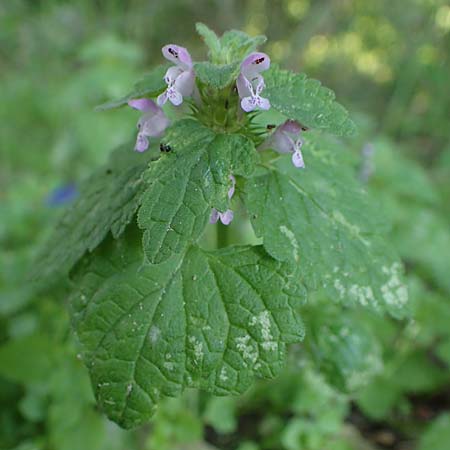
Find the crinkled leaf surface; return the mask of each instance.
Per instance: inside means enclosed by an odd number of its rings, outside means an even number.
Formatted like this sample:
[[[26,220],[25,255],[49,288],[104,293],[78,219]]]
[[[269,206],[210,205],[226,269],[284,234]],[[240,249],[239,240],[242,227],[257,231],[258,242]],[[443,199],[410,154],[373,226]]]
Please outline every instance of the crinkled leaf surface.
[[[310,79],[304,74],[298,74],[285,70],[279,69],[276,65],[272,66],[264,75],[266,86],[262,95],[269,99],[272,107],[287,117],[298,121],[307,127],[319,129],[341,136],[354,135],[356,131],[356,127],[345,108],[335,101],[335,95],[333,91],[321,85],[318,80]]]
[[[70,206],[64,214],[46,243],[36,258],[36,267],[33,274],[33,278],[44,277],[56,273],[67,273],[85,252],[94,250],[104,239],[110,231],[115,238],[120,236],[127,225],[132,219],[138,207],[145,185],[142,175],[153,157],[151,152],[139,153],[133,151],[133,144],[130,143],[119,148],[111,154],[110,161],[96,171],[81,184],[79,196],[74,204]]]
[[[266,42],[267,38],[263,35],[252,37],[242,31],[232,30],[225,32],[220,38],[210,29],[205,25],[201,23],[196,23],[196,29],[209,49],[209,55],[213,64],[228,64],[238,62],[240,63],[244,57],[255,50]]]
[[[216,60],[220,54],[221,49],[221,45],[220,40],[214,31],[202,23],[196,23],[196,29],[197,33],[202,37],[204,42],[209,50],[209,56],[212,60]]]
[[[231,185],[230,174],[248,176],[254,167],[257,156],[253,143],[245,137],[237,134],[218,134],[191,119],[185,119],[178,122],[167,131],[163,141],[173,149],[151,165],[144,177],[148,184],[138,216],[138,225],[144,230],[143,243],[146,256],[151,263],[159,263],[164,261],[174,253],[180,253],[191,243],[196,241],[201,235],[209,219],[213,207],[223,212],[227,209],[229,200],[227,194]]]
[[[229,63],[237,61],[242,61],[243,58],[255,50],[266,42],[267,38],[263,35],[253,37],[244,32],[237,30],[231,30],[224,33],[220,39],[221,47],[221,59],[225,62]]]
[[[74,272],[74,281],[77,288],[71,302],[74,327],[83,347],[85,361],[89,369],[96,396],[101,406],[112,420],[127,428],[139,425],[151,416],[159,400],[164,397],[179,395],[185,387],[200,387],[216,394],[237,394],[246,389],[255,377],[273,377],[283,364],[287,343],[300,341],[303,337],[303,327],[297,310],[304,300],[304,289],[293,272],[296,267],[274,260],[260,247],[236,247],[210,252],[193,247],[159,265],[144,264],[141,246],[133,234],[127,232],[120,240],[110,240],[82,261]]]
[[[300,170],[293,166],[288,156],[284,156],[266,166],[265,172],[247,182],[245,200],[256,235],[263,237],[265,249],[276,259],[296,261],[301,266],[307,284],[313,288],[322,286],[327,289],[331,297],[345,304],[359,304],[400,316],[404,313],[407,302],[407,291],[402,281],[402,265],[380,234],[385,225],[364,191],[358,184],[352,171],[341,159],[339,143],[327,142],[322,138],[309,135],[304,147],[306,169]]]
[[[222,89],[228,85],[234,83],[239,73],[240,67],[239,62],[237,62],[225,65],[216,65],[209,62],[201,62],[199,63],[195,63],[195,69],[197,77],[204,83],[216,89]]]
[[[131,92],[127,95],[117,100],[113,100],[96,107],[96,111],[101,111],[118,108],[127,104],[129,100],[144,97],[155,97],[162,93],[166,89],[166,84],[164,80],[164,76],[169,66],[170,65],[164,64],[156,67],[135,84]]]

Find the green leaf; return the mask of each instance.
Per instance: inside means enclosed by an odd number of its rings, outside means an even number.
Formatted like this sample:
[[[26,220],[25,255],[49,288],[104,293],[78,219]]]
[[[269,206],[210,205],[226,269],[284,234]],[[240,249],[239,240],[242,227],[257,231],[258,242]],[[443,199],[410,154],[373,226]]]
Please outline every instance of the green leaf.
[[[237,428],[237,403],[235,398],[231,397],[221,397],[213,396],[208,399],[203,416],[203,420],[209,425],[215,428],[215,430],[222,434],[233,433]]]
[[[434,205],[438,206],[442,200],[436,188],[433,184],[433,180],[419,163],[411,158],[405,157],[405,150],[398,145],[396,145],[385,138],[381,138],[373,143],[374,147],[373,160],[376,169],[373,174],[369,183],[392,197],[399,197],[408,203],[420,203],[421,207],[428,205]]]
[[[421,436],[418,448],[420,450],[448,450],[448,446],[450,441],[450,413],[446,412],[443,412],[429,425],[425,433]]]
[[[59,365],[47,373],[47,381],[50,392],[48,394],[50,401],[47,406],[46,431],[52,448],[63,450],[77,450],[81,448],[96,450],[107,448],[105,444],[111,431],[101,416],[95,409],[95,404],[86,370],[76,358],[71,359],[66,352]]]
[[[437,356],[443,361],[444,361],[447,366],[450,366],[450,338],[448,337],[443,341],[438,344],[435,351],[436,351]]]
[[[424,205],[413,202],[407,202],[402,198],[397,198],[394,203],[396,207],[393,213],[396,225],[393,235],[393,240],[399,252],[404,259],[414,265],[435,285],[450,295],[449,259],[450,249],[450,243],[449,222],[447,217],[441,216],[441,209],[434,210]]]
[[[0,346],[0,375],[10,380],[25,384],[30,384],[45,381],[52,370],[57,360],[58,350],[57,345],[51,342],[48,336],[40,335],[31,335],[26,337],[10,341]]]
[[[368,384],[374,376],[380,373],[383,368],[383,364],[380,345],[371,332],[362,324],[360,311],[353,315],[350,310],[343,314],[342,308],[331,307],[326,303],[320,303],[309,311],[305,321],[309,326],[306,333],[307,337],[305,344],[311,358],[315,363],[320,373],[324,375],[328,382],[336,387],[341,391],[355,391]]]
[[[450,239],[448,218],[444,211],[446,203],[436,190],[431,179],[423,168],[417,162],[403,156],[403,149],[385,140],[375,142],[374,163],[376,169],[370,180],[370,186],[374,192],[389,208],[390,215],[395,225],[393,235],[393,241],[403,259],[411,263],[420,270],[423,275],[446,292],[450,294],[450,284],[448,256],[450,252]]]
[[[197,31],[203,39],[209,50],[209,56],[213,64],[222,65],[228,65],[232,63],[239,63],[249,54],[265,43],[267,39],[264,35],[252,37],[242,31],[232,30],[225,32],[220,38],[210,29],[205,25],[197,22],[196,27]]]
[[[332,298],[347,305],[359,304],[400,316],[404,314],[407,301],[407,291],[401,279],[402,267],[396,256],[380,234],[386,226],[379,212],[356,181],[352,171],[342,160],[339,143],[315,137],[310,133],[303,148],[307,168],[300,170],[294,167],[288,156],[281,157],[271,165],[267,164],[264,172],[247,183],[244,197],[256,234],[263,238],[266,250],[277,259],[294,261],[301,265],[306,283],[312,288],[324,286]]]
[[[202,450],[201,442],[203,435],[203,423],[196,410],[189,402],[189,394],[197,395],[195,392],[188,392],[185,397],[168,399],[160,404],[157,412],[153,418],[151,426],[152,431],[148,439],[147,450]]]
[[[274,65],[264,74],[266,86],[263,95],[269,99],[272,107],[287,117],[298,121],[307,127],[319,129],[341,136],[350,136],[356,134],[356,127],[345,108],[335,101],[335,95],[333,91],[321,85],[319,81],[307,78],[306,74],[296,74],[292,72],[280,69]]]
[[[267,40],[266,36],[261,35],[253,37],[250,36],[244,32],[237,30],[231,30],[224,33],[220,39],[221,49],[221,59],[223,63],[230,63],[238,61],[240,62],[250,53],[256,50],[260,46],[264,44]]]
[[[103,240],[110,231],[115,238],[121,235],[128,223],[132,220],[140,201],[145,185],[142,175],[153,157],[152,152],[140,153],[133,151],[132,144],[126,144],[113,152],[108,163],[96,171],[86,180],[81,185],[78,199],[64,214],[37,257],[32,277],[37,278],[44,277],[57,273],[63,274],[68,272],[73,266],[86,252],[95,249]]]
[[[204,42],[209,49],[209,55],[212,60],[218,59],[217,58],[220,53],[221,47],[220,40],[213,30],[212,30],[203,23],[196,23],[196,30],[198,34],[202,37]]]
[[[194,63],[194,65],[197,77],[204,83],[216,89],[222,89],[234,82],[235,82],[239,72],[239,63],[237,62],[221,66],[213,64],[209,62]]]
[[[164,80],[164,76],[169,66],[165,64],[156,67],[135,84],[131,92],[125,96],[117,100],[113,100],[100,105],[95,108],[96,111],[103,111],[120,107],[126,105],[130,100],[143,97],[155,97],[162,93],[167,86]]]
[[[294,276],[293,266],[275,261],[260,247],[238,247],[208,252],[192,246],[184,255],[175,256],[163,264],[156,265],[142,264],[143,256],[138,240],[128,231],[120,240],[111,240],[80,263],[74,277],[74,284],[77,288],[71,301],[73,324],[83,348],[84,359],[89,369],[97,399],[108,416],[125,428],[138,426],[153,414],[156,405],[163,397],[179,395],[185,387],[198,387],[220,395],[242,393],[256,377],[272,377],[281,369],[286,351],[286,344],[300,341],[303,337],[303,327],[297,310],[304,300],[304,289]]]
[[[199,238],[208,222],[213,207],[223,212],[227,209],[229,201],[227,193],[231,185],[230,174],[248,176],[253,169],[257,154],[251,141],[242,135],[217,134],[192,119],[185,119],[178,122],[166,132],[164,140],[173,150],[166,154],[157,162],[151,165],[144,177],[149,186],[144,194],[138,216],[139,227],[145,230],[143,239],[145,254],[150,262],[157,263],[164,261],[174,253],[180,253],[190,244]]]
[[[405,407],[405,400],[402,395],[402,391],[401,387],[392,382],[392,375],[390,372],[387,377],[377,377],[369,384],[360,390],[357,394],[356,401],[358,406],[366,416],[377,421],[381,421],[389,417],[393,409],[396,408],[401,409]]]

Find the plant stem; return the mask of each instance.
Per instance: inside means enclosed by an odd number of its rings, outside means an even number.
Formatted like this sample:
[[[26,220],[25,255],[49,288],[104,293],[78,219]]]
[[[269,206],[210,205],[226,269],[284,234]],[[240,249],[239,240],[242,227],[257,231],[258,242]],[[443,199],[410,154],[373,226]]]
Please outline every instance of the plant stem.
[[[229,232],[228,227],[224,225],[219,221],[217,225],[217,248],[222,248],[227,246],[228,244],[229,236]]]

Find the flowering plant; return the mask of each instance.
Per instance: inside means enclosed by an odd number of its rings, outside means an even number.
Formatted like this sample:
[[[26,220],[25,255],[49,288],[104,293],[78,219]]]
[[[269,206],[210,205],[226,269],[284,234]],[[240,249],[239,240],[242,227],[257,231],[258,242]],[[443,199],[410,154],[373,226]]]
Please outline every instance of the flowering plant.
[[[186,388],[200,388],[218,395],[239,394],[250,386],[255,377],[272,377],[280,371],[289,345],[303,340],[302,306],[308,293],[321,288],[329,298],[348,307],[359,305],[400,317],[406,312],[407,294],[402,281],[402,266],[381,237],[386,227],[369,200],[337,138],[328,135],[352,136],[356,129],[346,110],[336,102],[333,92],[305,75],[286,71],[271,63],[269,56],[256,50],[265,42],[265,37],[251,37],[239,31],[230,31],[220,37],[200,23],[196,28],[209,49],[209,61],[195,62],[186,48],[173,44],[164,46],[161,53],[172,65],[160,65],[144,77],[126,97],[100,106],[99,111],[128,105],[140,111],[136,144],[125,144],[113,152],[109,161],[81,186],[78,199],[65,214],[42,255],[37,271],[40,277],[56,273],[68,273],[72,284],[70,307],[73,324],[99,405],[111,419],[128,429],[149,419],[161,398],[179,395]],[[221,234],[249,220],[259,244],[227,245],[211,250],[204,245],[203,235],[216,226]]]

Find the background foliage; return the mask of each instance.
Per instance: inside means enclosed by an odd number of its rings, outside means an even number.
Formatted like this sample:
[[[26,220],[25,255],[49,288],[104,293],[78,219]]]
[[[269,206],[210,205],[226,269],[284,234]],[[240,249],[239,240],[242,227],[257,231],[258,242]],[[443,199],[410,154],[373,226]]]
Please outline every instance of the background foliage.
[[[0,3],[0,268],[0,449],[156,449],[323,450],[396,449],[445,450],[449,448],[450,366],[449,202],[450,150],[448,76],[450,69],[450,8],[444,0],[409,0],[407,9],[403,1],[371,0],[229,0],[101,1],[13,0]],[[136,116],[127,109],[96,114],[93,106],[126,93],[131,82],[161,60],[160,47],[168,41],[184,45],[198,58],[202,57],[201,42],[194,33],[196,21],[205,22],[218,32],[238,27],[252,34],[264,33],[270,38],[264,50],[283,67],[303,71],[331,87],[359,124],[359,136],[335,144],[354,159],[360,179],[383,209],[385,222],[391,223],[390,244],[402,255],[407,271],[414,319],[400,321],[332,304],[326,293],[318,293],[304,308],[306,335],[303,345],[291,349],[288,365],[278,379],[257,384],[241,398],[220,398],[189,391],[180,399],[165,401],[150,426],[126,433],[105,419],[96,409],[89,382],[70,331],[67,309],[67,286],[55,279],[53,285],[26,283],[36,249],[48,234],[63,203],[75,195],[78,182],[107,160],[110,149],[133,138]],[[232,227],[244,242],[248,224]]]

